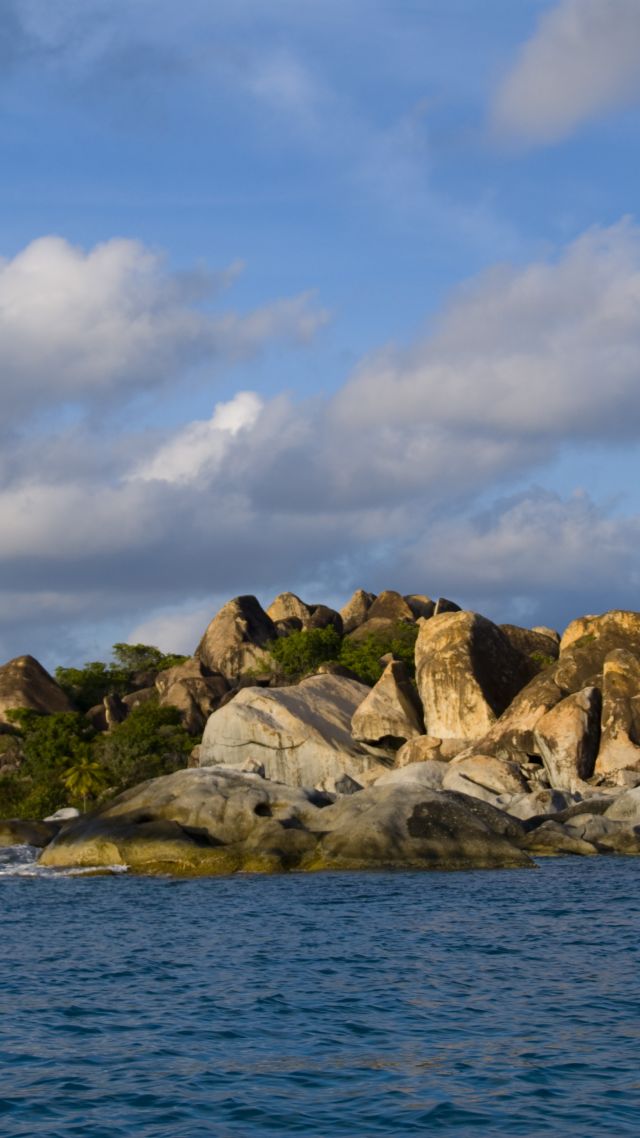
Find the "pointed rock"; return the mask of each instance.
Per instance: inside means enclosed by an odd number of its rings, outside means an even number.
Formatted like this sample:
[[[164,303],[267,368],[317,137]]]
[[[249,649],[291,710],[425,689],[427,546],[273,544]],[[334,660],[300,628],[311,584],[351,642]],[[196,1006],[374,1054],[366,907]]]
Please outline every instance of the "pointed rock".
[[[34,657],[28,655],[15,658],[0,667],[0,723],[7,723],[6,711],[23,708],[47,714],[73,710],[72,703],[59,685]]]
[[[398,592],[387,590],[380,594],[372,604],[368,612],[367,620],[382,619],[394,622],[414,622],[414,614],[406,600]]]
[[[391,745],[397,745],[422,734],[423,730],[418,700],[403,664],[396,661],[388,663],[381,677],[355,712],[351,722],[353,737],[357,740],[373,743],[387,742]]]

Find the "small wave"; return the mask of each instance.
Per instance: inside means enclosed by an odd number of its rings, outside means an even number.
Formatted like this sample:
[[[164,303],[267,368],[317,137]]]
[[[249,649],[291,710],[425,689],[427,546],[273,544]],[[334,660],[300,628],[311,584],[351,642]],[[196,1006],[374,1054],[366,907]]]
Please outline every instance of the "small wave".
[[[129,870],[127,865],[95,866],[64,868],[41,866],[38,861],[41,852],[39,848],[28,844],[0,847],[0,877],[69,877],[104,874],[116,874],[125,873]]]

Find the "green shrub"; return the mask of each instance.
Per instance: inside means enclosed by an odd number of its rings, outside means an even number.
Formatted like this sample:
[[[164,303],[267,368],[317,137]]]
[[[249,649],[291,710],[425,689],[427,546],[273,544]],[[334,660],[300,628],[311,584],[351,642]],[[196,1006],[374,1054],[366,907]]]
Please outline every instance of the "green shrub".
[[[172,707],[160,707],[154,702],[149,702],[132,709],[125,721],[95,741],[93,755],[101,765],[111,788],[118,792],[137,783],[186,767],[189,754],[194,744],[194,739],[181,724],[179,711]]]
[[[94,729],[80,714],[72,712],[43,715],[28,709],[17,709],[7,713],[7,717],[14,725],[20,734],[16,737],[23,760],[17,772],[0,777],[0,814],[32,818],[40,818],[67,804],[69,796],[65,786],[66,771],[86,754],[95,735]]]
[[[175,654],[165,654],[155,647],[141,644],[131,645],[117,642],[112,649],[114,661],[106,664],[97,660],[86,664],[81,668],[59,667],[54,671],[57,681],[78,709],[84,712],[102,702],[105,696],[113,694],[121,695],[130,690],[135,673],[147,671],[162,671],[185,661],[187,657]]]
[[[300,677],[316,670],[319,665],[337,659],[341,645],[341,637],[333,626],[321,629],[314,628],[296,631],[269,643],[268,648],[272,656],[277,662],[279,671],[285,676],[291,678]]]
[[[344,638],[338,658],[340,663],[354,671],[359,678],[371,685],[375,684],[382,674],[384,668],[379,659],[390,652],[394,657],[404,662],[411,676],[415,675],[415,645],[418,633],[418,627],[412,624],[398,623],[388,631],[373,631],[364,639],[357,641]]]

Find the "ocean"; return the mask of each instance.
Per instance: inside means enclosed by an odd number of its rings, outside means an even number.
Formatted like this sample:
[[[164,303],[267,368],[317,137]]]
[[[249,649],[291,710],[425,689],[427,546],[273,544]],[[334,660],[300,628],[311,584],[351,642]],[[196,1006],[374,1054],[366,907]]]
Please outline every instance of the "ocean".
[[[13,848],[1,855],[2,939],[0,991],[0,1133],[8,1138],[251,1138],[295,1134],[315,1138],[422,1135],[620,1138],[640,1133],[640,862],[622,858],[540,860],[538,871],[406,872],[183,879],[74,874],[37,870],[30,850]]]

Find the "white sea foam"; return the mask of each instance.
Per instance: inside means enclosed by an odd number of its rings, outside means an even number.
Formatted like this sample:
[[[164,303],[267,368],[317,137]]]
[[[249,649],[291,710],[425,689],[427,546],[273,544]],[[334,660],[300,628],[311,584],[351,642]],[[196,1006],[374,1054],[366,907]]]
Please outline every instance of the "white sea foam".
[[[38,861],[40,852],[39,848],[26,844],[19,844],[10,846],[0,847],[0,877],[61,877],[126,873],[129,867],[124,865],[75,867],[67,869],[41,866]]]

